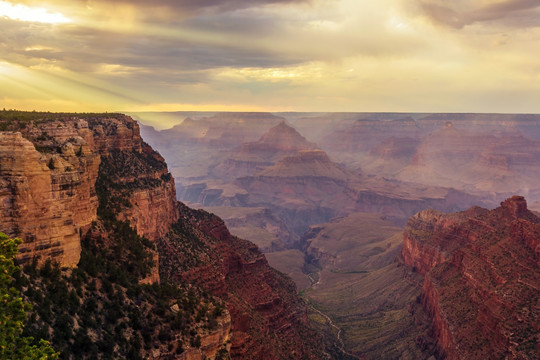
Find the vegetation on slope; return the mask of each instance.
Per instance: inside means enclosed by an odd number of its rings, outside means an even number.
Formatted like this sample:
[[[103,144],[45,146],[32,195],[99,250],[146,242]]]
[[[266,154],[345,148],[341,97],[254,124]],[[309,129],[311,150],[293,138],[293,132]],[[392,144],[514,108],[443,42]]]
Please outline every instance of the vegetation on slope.
[[[39,123],[71,117],[75,117],[79,118],[88,119],[96,118],[106,116],[110,116],[112,117],[122,115],[117,113],[58,113],[29,111],[9,110],[4,109],[0,111],[0,131],[13,131],[25,128],[29,122]]]
[[[336,333],[335,328],[327,326],[328,320],[323,317],[320,312],[328,316],[341,331],[340,335],[347,350],[363,358],[372,359],[424,359],[429,357],[431,349],[424,349],[421,344],[417,344],[416,337],[425,332],[424,315],[420,306],[411,305],[421,293],[416,276],[410,273],[405,266],[395,261],[401,247],[402,237],[399,228],[383,217],[377,214],[357,213],[313,228],[305,237],[309,262],[305,269],[315,281],[312,287],[305,290],[304,294],[314,309],[310,314],[310,319],[321,331]],[[328,343],[326,347],[331,348],[335,343]]]
[[[14,280],[13,276],[20,273],[20,268],[14,264],[14,258],[18,250],[21,239],[12,239],[0,232],[0,341],[0,359],[10,359],[14,360],[21,359],[58,359],[58,353],[50,346],[48,342],[42,339],[39,341],[39,345],[34,344],[34,337],[22,336],[23,330],[23,325],[27,312],[32,310],[31,305],[23,301],[19,290],[14,285]]]
[[[138,235],[129,223],[116,220],[115,214],[129,204],[130,188],[115,182],[111,175],[114,171],[109,158],[102,162],[96,188],[99,200],[98,219],[81,241],[82,251],[79,266],[72,270],[59,269],[58,264],[48,261],[38,267],[36,261],[27,265],[16,277],[16,284],[34,308],[27,322],[24,335],[48,340],[61,352],[60,359],[120,358],[141,359],[158,350],[161,354],[180,354],[188,347],[200,347],[200,334],[217,326],[216,320],[224,311],[223,304],[205,292],[195,287],[163,283],[148,285],[139,282],[149,275],[155,265],[153,261],[154,245],[147,239]]]

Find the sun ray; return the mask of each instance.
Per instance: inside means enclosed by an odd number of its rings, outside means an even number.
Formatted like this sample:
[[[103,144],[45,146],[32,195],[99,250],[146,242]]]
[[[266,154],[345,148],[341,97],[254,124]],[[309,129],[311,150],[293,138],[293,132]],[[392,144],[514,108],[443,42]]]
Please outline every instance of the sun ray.
[[[15,4],[5,1],[0,1],[0,17],[5,17],[16,20],[31,22],[37,22],[55,24],[72,22],[71,20],[60,13],[56,12],[52,12],[45,8],[37,7],[31,7],[20,4]]]

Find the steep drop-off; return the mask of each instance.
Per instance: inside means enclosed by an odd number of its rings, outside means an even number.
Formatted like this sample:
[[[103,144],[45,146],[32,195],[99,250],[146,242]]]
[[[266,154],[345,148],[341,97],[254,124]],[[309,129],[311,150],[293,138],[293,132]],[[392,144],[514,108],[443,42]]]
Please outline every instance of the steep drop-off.
[[[1,206],[0,229],[11,236],[19,236],[25,240],[20,249],[19,261],[27,261],[34,257],[56,259],[62,266],[73,267],[78,263],[80,254],[80,236],[96,218],[96,212],[98,204],[94,186],[98,173],[100,157],[92,151],[84,137],[89,130],[86,121],[72,121],[69,127],[63,122],[52,121],[37,128],[30,124],[23,129],[27,140],[18,132],[0,132],[0,202]]]
[[[422,304],[432,317],[432,330],[441,356],[451,359],[475,359],[498,358],[531,359],[538,357],[538,347],[540,292],[540,219],[527,209],[524,197],[515,196],[503,202],[499,208],[491,211],[478,208],[455,214],[444,214],[432,211],[424,211],[410,219],[405,230],[402,257],[406,263],[425,275],[421,299]]]
[[[316,338],[307,325],[305,317],[305,303],[297,296],[293,282],[269,267],[264,257],[252,243],[232,237],[220,219],[188,208],[176,202],[173,179],[161,157],[141,140],[138,126],[131,118],[118,114],[93,115],[8,112],[1,113],[0,129],[13,132],[0,132],[1,172],[3,204],[17,204],[17,209],[36,209],[31,217],[27,212],[10,210],[11,217],[0,225],[0,230],[22,238],[25,243],[19,261],[26,261],[25,272],[18,281],[26,297],[34,304],[35,312],[27,329],[31,334],[48,339],[62,350],[64,358],[84,358],[99,356],[194,359],[230,356],[239,359],[319,358],[321,353]],[[47,220],[56,213],[68,217],[61,226],[71,225],[75,237],[53,238],[47,234],[56,234],[55,223]],[[68,188],[61,188],[60,195],[54,195],[54,177],[55,173],[76,175],[82,180]],[[29,229],[50,237],[39,241],[52,243],[63,252],[32,247],[36,239],[31,233],[19,230],[32,221],[37,222]],[[74,267],[80,258],[79,266],[71,272],[63,273],[50,263]],[[68,261],[56,253],[68,253],[67,248],[74,254]],[[86,206],[81,199],[88,199]]]
[[[172,282],[186,282],[199,285],[210,293],[224,299],[231,314],[232,321],[231,354],[233,358],[248,359],[320,358],[322,353],[313,342],[318,336],[308,327],[305,305],[296,294],[296,288],[293,281],[268,266],[267,261],[254,244],[230,235],[222,220],[201,210],[197,211],[181,206],[181,220],[173,226],[170,234],[158,243],[161,259],[160,273],[162,278]]]

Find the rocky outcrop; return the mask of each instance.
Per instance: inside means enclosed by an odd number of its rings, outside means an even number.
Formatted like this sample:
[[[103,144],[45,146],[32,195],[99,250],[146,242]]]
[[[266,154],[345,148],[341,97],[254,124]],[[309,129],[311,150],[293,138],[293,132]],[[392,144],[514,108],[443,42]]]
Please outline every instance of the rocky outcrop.
[[[174,181],[168,170],[163,158],[148,145],[142,141],[138,124],[126,116],[120,115],[115,118],[96,119],[89,121],[89,127],[92,132],[93,141],[91,145],[94,151],[100,154],[103,160],[102,171],[118,186],[130,190],[129,205],[122,208],[116,215],[119,220],[129,221],[139,234],[154,241],[163,236],[169,231],[170,225],[178,219]]]
[[[318,147],[313,143],[309,142],[292,127],[283,122],[273,127],[258,140],[254,142],[244,143],[225,160],[212,169],[212,175],[222,179],[226,179],[231,180],[240,177],[250,175],[257,171],[272,165],[280,159],[286,156],[293,156],[302,151],[310,150],[314,150]]]
[[[425,274],[439,264],[449,259],[452,251],[456,249],[459,245],[457,242],[450,244],[441,239],[435,238],[433,234],[444,231],[452,233],[452,237],[458,237],[460,234],[457,226],[468,218],[473,213],[480,213],[487,210],[479,208],[474,208],[466,212],[455,214],[447,214],[433,210],[425,210],[418,213],[410,218],[404,232],[403,245],[401,256],[404,261],[416,271]]]
[[[411,219],[405,230],[402,257],[407,264],[425,274],[421,302],[432,318],[432,328],[440,353],[450,359],[516,358],[533,358],[537,352],[538,316],[537,312],[540,277],[539,248],[540,244],[540,219],[527,209],[525,199],[520,196],[515,196],[503,202],[499,208],[489,211],[477,207],[461,213],[447,215],[433,212],[422,212]]]
[[[232,323],[231,344],[231,356],[235,359],[245,359],[318,358],[318,346],[314,341],[316,337],[309,328],[305,314],[305,304],[296,296],[296,289],[292,281],[272,269],[254,244],[230,235],[222,220],[204,211],[196,211],[183,206],[180,211],[182,219],[173,226],[170,234],[158,243],[162,265],[160,269],[162,280],[193,283],[202,287],[212,294],[225,300],[227,308],[231,314]]]
[[[80,236],[97,217],[98,202],[95,185],[99,170],[106,173],[106,168],[111,168],[111,163],[122,163],[113,174],[107,174],[116,185],[131,190],[130,203],[123,207],[116,215],[119,220],[128,220],[142,236],[155,240],[168,232],[171,224],[178,219],[176,207],[174,182],[162,158],[141,140],[137,123],[127,116],[113,114],[109,116],[80,118],[76,116],[68,117],[59,116],[49,120],[29,121],[17,132],[3,132],[0,141],[0,151],[3,210],[5,214],[0,221],[0,230],[23,239],[19,259],[24,262],[34,257],[56,259],[64,266],[72,267],[78,263],[80,248]]]
[[[94,185],[97,178],[100,160],[99,156],[91,152],[83,138],[77,136],[75,132],[68,130],[64,124],[54,122],[54,126],[41,132],[49,134],[62,133],[66,135],[57,139],[57,153],[39,153],[33,143],[24,138],[20,132],[0,132],[0,199],[2,215],[0,219],[0,230],[11,236],[21,237],[23,241],[18,258],[22,263],[35,257],[42,261],[48,258],[56,259],[62,266],[73,267],[78,263],[80,254],[80,236],[96,218],[97,200]]]
[[[218,318],[216,328],[210,331],[203,331],[197,336],[200,336],[200,347],[186,349],[186,350],[176,357],[177,360],[197,360],[214,359],[218,356],[220,351],[227,353],[230,351],[230,344],[231,318],[228,310],[224,315]],[[161,359],[158,355],[157,359]]]

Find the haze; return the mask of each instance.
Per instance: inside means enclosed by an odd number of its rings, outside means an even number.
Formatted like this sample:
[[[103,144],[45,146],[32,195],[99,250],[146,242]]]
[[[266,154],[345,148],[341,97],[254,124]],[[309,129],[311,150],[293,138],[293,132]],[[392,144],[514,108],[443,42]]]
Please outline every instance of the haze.
[[[536,49],[540,41],[540,4],[534,0],[464,0],[449,2],[441,0],[271,0],[139,1],[25,0],[21,1],[0,1],[0,98],[4,107],[26,110],[71,111],[233,111],[352,111],[481,112],[540,113],[540,66]]]

